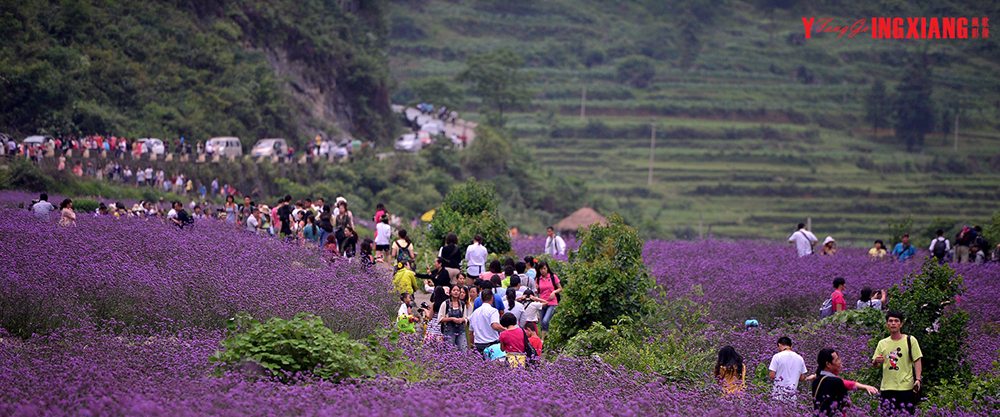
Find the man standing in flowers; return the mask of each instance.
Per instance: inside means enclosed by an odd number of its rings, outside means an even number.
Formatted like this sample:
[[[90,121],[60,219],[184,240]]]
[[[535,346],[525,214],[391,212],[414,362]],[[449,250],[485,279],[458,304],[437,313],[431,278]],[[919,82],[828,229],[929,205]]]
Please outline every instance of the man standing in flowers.
[[[818,238],[811,232],[805,229],[805,223],[798,223],[798,230],[791,235],[787,241],[796,245],[798,256],[801,257],[809,255],[813,253],[813,246],[818,242]]]
[[[914,414],[917,394],[922,387],[921,379],[922,371],[922,353],[917,339],[911,335],[902,335],[903,315],[898,311],[889,311],[886,315],[886,325],[890,332],[890,336],[879,341],[872,359],[872,365],[882,367],[881,396],[883,404],[889,411],[904,410],[910,414]]]
[[[795,395],[799,382],[804,381],[806,377],[807,369],[803,358],[792,350],[792,343],[789,337],[781,337],[777,341],[778,352],[772,358],[769,365],[769,379],[774,382],[774,398],[782,401],[793,402]]]

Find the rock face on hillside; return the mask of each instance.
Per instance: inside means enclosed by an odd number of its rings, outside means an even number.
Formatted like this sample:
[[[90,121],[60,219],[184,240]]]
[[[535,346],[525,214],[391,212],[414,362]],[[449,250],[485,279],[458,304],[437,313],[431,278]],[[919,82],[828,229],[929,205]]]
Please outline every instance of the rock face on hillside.
[[[337,87],[336,81],[328,75],[317,74],[303,62],[290,59],[287,52],[279,48],[272,48],[263,51],[268,62],[274,69],[276,76],[283,81],[284,93],[301,110],[296,114],[299,131],[312,137],[319,135],[326,139],[338,140],[351,137],[354,114],[351,104],[347,101],[343,93]]]

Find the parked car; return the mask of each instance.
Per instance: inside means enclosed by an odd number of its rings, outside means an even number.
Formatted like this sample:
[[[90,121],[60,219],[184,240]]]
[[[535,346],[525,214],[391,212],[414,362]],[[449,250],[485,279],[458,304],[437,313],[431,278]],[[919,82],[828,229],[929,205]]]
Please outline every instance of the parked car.
[[[242,144],[239,138],[235,137],[214,137],[209,140],[206,145],[206,150],[210,146],[213,154],[225,157],[232,156],[241,156],[243,153]]]
[[[160,139],[156,138],[140,138],[136,140],[142,147],[142,153],[144,154],[153,153],[151,154],[161,155],[165,153],[166,151],[164,143]]]
[[[433,121],[423,125],[420,128],[420,130],[425,131],[434,136],[438,135],[445,134],[445,126],[440,120],[434,119]]]
[[[260,139],[253,147],[251,151],[251,156],[255,158],[262,156],[282,156],[286,155],[288,147],[284,138],[268,138],[266,139]]]
[[[395,149],[400,151],[415,152],[419,151],[422,147],[421,142],[417,138],[417,134],[405,134],[398,138],[394,145]]]
[[[45,135],[33,135],[35,136],[30,136],[25,139],[21,142],[27,145],[40,145],[45,143],[49,141],[53,141],[54,139],[53,137]]]

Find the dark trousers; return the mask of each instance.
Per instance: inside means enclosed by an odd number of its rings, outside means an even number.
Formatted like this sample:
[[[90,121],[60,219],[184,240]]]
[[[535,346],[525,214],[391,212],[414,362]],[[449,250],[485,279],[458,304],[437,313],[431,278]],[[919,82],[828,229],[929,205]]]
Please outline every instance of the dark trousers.
[[[882,409],[888,413],[893,413],[906,410],[905,412],[912,415],[915,411],[917,398],[913,391],[881,391],[880,396],[881,394]]]
[[[475,343],[475,348],[477,352],[481,355],[484,353],[485,349],[499,342],[497,341],[492,341],[494,342],[482,343]]]

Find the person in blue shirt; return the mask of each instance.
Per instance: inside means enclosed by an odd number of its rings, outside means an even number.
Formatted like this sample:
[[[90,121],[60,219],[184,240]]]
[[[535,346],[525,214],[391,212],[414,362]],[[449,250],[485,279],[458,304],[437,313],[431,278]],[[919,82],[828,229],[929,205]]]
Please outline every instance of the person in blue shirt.
[[[892,255],[897,256],[898,261],[904,261],[915,256],[915,250],[913,246],[909,244],[909,237],[907,233],[902,236],[902,241],[895,246],[892,252]]]
[[[505,306],[502,295],[500,295],[500,291],[497,291],[497,293],[493,295],[494,301],[491,305],[498,310],[501,315],[505,312]],[[477,309],[483,304],[481,295],[474,300],[474,306],[473,310]],[[493,283],[485,282],[481,285],[483,289],[487,288],[494,289]],[[505,293],[505,289],[503,292]]]

